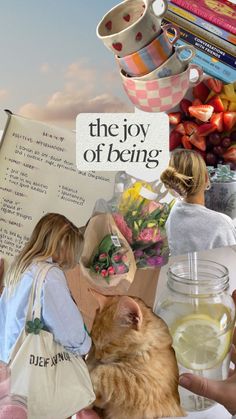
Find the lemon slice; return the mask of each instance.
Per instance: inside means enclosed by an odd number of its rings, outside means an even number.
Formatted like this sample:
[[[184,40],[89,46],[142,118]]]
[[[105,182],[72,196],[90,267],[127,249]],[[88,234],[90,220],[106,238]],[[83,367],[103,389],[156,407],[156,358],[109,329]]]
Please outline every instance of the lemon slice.
[[[173,340],[173,346],[175,350],[178,362],[187,369],[196,370],[203,370],[212,368],[224,360],[228,352],[231,339],[231,332],[229,331],[224,332],[219,322],[206,315],[196,314],[191,315],[183,318],[179,321],[171,328],[171,332]]]

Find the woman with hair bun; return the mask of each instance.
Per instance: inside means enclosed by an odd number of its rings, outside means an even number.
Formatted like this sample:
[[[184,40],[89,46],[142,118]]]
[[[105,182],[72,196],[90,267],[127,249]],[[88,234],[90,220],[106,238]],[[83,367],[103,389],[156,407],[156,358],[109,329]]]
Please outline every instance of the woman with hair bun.
[[[206,166],[204,161],[200,154],[192,150],[179,149],[173,152],[170,159],[169,166],[161,175],[161,180],[167,189],[174,191],[183,199],[178,200],[172,209],[166,224],[166,229],[171,255],[177,255],[197,251],[233,245],[236,245],[236,229],[231,218],[226,215],[206,208],[205,205],[205,191],[210,187],[210,183]]]

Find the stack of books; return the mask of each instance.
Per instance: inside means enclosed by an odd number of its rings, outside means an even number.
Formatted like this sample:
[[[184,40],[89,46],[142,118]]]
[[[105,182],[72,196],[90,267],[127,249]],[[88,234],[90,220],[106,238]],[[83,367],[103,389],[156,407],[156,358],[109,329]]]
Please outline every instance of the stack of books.
[[[222,80],[226,83],[231,83],[236,81],[236,5],[229,1],[225,0],[169,0],[169,8],[164,20],[167,23],[173,23],[180,27],[181,36],[175,45],[183,45],[190,44],[195,46],[196,50],[196,55],[192,62],[202,67],[205,73]]]

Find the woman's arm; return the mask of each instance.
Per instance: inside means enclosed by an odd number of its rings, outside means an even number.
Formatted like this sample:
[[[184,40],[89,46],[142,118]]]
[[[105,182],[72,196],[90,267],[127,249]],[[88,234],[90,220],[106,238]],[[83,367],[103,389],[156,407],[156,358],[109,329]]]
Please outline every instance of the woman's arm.
[[[91,339],[85,329],[82,316],[71,296],[63,271],[56,267],[52,267],[47,274],[43,288],[42,299],[42,315],[45,325],[50,332],[54,335],[54,339],[70,351],[77,352],[81,355],[87,354],[91,346]]]

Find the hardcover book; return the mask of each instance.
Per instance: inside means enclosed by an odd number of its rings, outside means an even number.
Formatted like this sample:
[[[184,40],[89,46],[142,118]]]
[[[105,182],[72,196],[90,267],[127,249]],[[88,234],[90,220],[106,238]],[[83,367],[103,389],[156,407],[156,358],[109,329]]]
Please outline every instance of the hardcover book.
[[[232,66],[235,70],[236,66],[236,57],[234,51],[230,53],[223,48],[224,44],[220,46],[217,42],[217,36],[211,35],[209,39],[207,36],[208,32],[203,30],[188,22],[171,12],[168,12],[163,22],[169,23],[173,23],[177,25],[180,29],[181,39],[182,39],[196,47],[198,49],[205,51],[214,58],[223,62],[226,64]],[[222,40],[221,39],[222,43],[227,42]],[[236,50],[236,47],[233,48]],[[174,34],[172,30],[172,34]]]
[[[199,16],[208,21],[213,23],[217,26],[221,27],[234,34],[236,34],[236,5],[226,0],[191,0],[193,1],[185,0],[172,0],[172,3],[176,4],[198,16]]]
[[[219,41],[222,40],[228,41],[229,45],[230,43],[231,48],[235,48],[236,42],[236,35],[235,35],[224,29],[219,27],[208,21],[182,8],[177,5],[172,3],[171,0],[167,0],[169,1],[168,8],[169,12],[173,13],[177,16],[184,19],[188,22],[195,25],[197,29],[198,28],[201,29],[201,28],[208,32],[208,36],[217,36]]]
[[[227,84],[232,83],[236,81],[236,70],[229,66],[215,59],[209,55],[207,53],[200,50],[196,50],[196,55],[191,62],[198,65],[203,69],[205,73],[213,77],[217,78],[221,80],[225,83]],[[176,41],[176,46],[185,45],[189,44],[181,39],[180,39]]]

